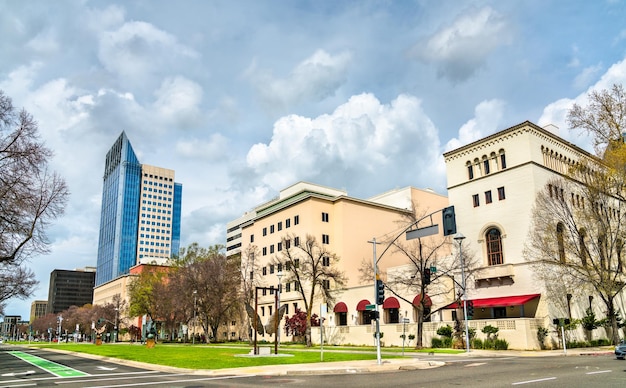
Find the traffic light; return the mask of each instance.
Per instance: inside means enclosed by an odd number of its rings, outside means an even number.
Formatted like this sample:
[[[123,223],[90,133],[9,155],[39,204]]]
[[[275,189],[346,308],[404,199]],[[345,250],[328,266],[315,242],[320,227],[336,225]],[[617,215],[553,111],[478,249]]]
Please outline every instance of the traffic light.
[[[473,301],[467,301],[467,311],[468,317],[473,317],[474,315],[474,306]]]
[[[456,226],[454,206],[450,206],[442,210],[443,230],[443,236],[453,235],[456,234],[457,228],[456,230]]]
[[[376,281],[376,302],[378,305],[382,305],[384,301],[384,284],[382,280],[378,279]]]
[[[429,285],[431,282],[431,269],[429,268],[425,268],[424,271],[424,283],[425,285]]]

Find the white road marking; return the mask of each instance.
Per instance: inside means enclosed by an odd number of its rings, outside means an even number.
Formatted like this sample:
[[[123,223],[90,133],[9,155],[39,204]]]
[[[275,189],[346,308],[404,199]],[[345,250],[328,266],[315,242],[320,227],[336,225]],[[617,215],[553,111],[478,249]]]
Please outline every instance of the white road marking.
[[[599,371],[589,372],[585,373],[588,375],[604,373],[609,373],[613,371],[611,370],[602,370],[604,371]]]
[[[514,385],[519,385],[545,381],[556,380],[556,377],[550,377],[548,378],[540,379],[524,381],[513,383],[511,384]]]

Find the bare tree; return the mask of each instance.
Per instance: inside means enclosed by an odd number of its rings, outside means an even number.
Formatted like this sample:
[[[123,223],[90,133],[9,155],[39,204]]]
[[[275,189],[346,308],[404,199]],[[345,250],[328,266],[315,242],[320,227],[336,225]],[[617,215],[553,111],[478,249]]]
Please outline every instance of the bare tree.
[[[38,125],[31,115],[24,110],[17,112],[10,99],[0,90],[0,263],[9,262],[19,264],[25,259],[34,255],[48,253],[48,241],[45,231],[51,222],[63,214],[69,192],[63,179],[55,173],[48,171],[48,162],[53,153],[38,139]]]
[[[572,108],[568,113],[567,121],[571,128],[580,130],[593,136],[593,141],[596,152],[600,157],[603,154],[605,149],[613,142],[622,138],[626,129],[626,92],[622,84],[614,84],[610,90],[592,91],[588,96],[589,105],[585,106],[574,104]]]
[[[25,299],[30,296],[38,283],[35,278],[35,274],[31,270],[15,264],[6,262],[4,263],[0,263],[0,315],[4,315],[4,310],[7,300],[14,298]]]
[[[346,278],[344,274],[337,266],[339,258],[335,253],[328,251],[326,244],[319,244],[314,236],[307,235],[303,242],[299,237],[294,235],[287,235],[281,239],[282,249],[277,255],[272,258],[272,264],[282,266],[286,282],[295,282],[295,289],[301,296],[306,312],[306,321],[305,340],[308,347],[312,346],[311,337],[311,321],[313,304],[318,298],[331,305],[335,300],[336,294],[343,289],[346,283]]]
[[[223,253],[224,247],[220,245],[216,245],[208,249],[202,248],[194,243],[181,253],[180,260],[177,264],[178,268],[173,276],[178,279],[172,283],[184,284],[184,288],[190,293],[197,292],[196,297],[197,313],[205,333],[212,333],[213,338],[218,339],[218,329],[222,322],[227,322],[240,311],[241,303],[241,264],[239,259],[227,256]],[[193,297],[191,293],[185,300],[193,302]]]
[[[392,247],[391,251],[404,257],[408,260],[406,265],[390,273],[382,273],[386,289],[402,300],[410,304],[416,312],[416,348],[423,348],[423,323],[435,312],[431,310],[432,298],[441,295],[461,295],[461,284],[455,280],[455,275],[461,271],[461,263],[457,249],[451,246],[450,239],[438,235],[420,238],[410,241],[403,241],[399,239],[393,239],[382,240],[382,243]],[[412,204],[413,211],[406,214],[398,222],[401,229],[427,218],[426,212],[420,209],[417,203]],[[470,276],[475,260],[474,255],[465,249],[463,253],[466,275]],[[361,281],[373,280],[373,264],[363,264],[360,271]],[[420,297],[416,304],[404,296],[408,293],[417,293]],[[454,255],[449,252],[453,249]],[[435,271],[430,270],[434,267]]]
[[[619,340],[617,320],[618,310],[617,297],[625,288],[625,265],[623,255],[625,237],[623,231],[626,220],[626,202],[609,194],[608,187],[602,183],[606,181],[606,175],[582,168],[580,173],[573,174],[584,180],[577,182],[565,179],[553,179],[537,196],[533,213],[533,221],[528,242],[523,255],[535,265],[535,275],[546,283],[561,282],[568,285],[572,294],[583,292],[595,291],[604,304],[607,318],[610,323],[612,341],[616,344]],[[584,169],[591,173],[581,173]]]

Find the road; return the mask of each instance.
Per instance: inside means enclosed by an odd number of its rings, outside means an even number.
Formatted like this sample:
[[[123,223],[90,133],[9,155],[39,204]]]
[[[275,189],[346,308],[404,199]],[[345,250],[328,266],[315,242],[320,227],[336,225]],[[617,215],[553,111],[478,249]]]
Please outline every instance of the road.
[[[14,347],[2,346],[0,350],[0,387],[136,387],[140,386],[157,387],[249,387],[264,386],[287,387],[382,387],[518,387],[626,387],[626,361],[620,361],[609,355],[586,356],[520,357],[507,356],[495,357],[443,356],[423,356],[430,360],[445,361],[446,365],[440,368],[378,373],[359,373],[332,375],[315,375],[303,374],[283,376],[266,376],[258,375],[244,376],[232,375],[219,377],[196,374],[168,373],[45,351]],[[304,365],[301,372],[307,371]]]

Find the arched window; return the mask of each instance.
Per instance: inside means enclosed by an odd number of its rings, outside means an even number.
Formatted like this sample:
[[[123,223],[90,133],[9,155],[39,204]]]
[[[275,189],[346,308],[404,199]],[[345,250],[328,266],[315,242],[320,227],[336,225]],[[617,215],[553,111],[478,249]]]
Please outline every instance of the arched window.
[[[503,255],[502,248],[501,235],[500,231],[496,228],[490,228],[486,233],[487,254],[488,258],[488,265],[496,265],[503,264]]]
[[[579,231],[579,247],[581,263],[584,266],[588,265],[587,264],[587,257],[588,255],[585,238],[586,240],[586,230],[582,227]]]
[[[490,163],[489,159],[485,156],[483,156],[483,163],[484,171],[484,175],[486,175],[490,173]]]
[[[500,168],[502,169],[506,169],[507,165],[506,164],[506,159],[505,154],[503,149],[502,148],[499,152],[500,156]]]
[[[470,180],[474,178],[474,173],[472,163],[468,161],[466,165],[467,167],[468,173],[468,177]]]
[[[565,258],[564,233],[564,226],[562,222],[557,223],[556,232],[557,236],[558,252],[558,256],[559,260],[561,263],[565,263]]]

